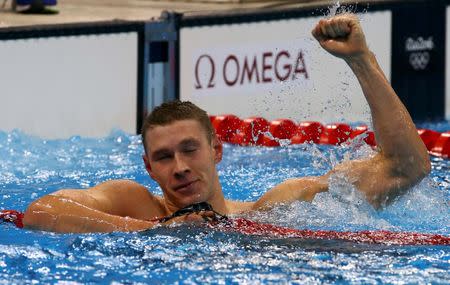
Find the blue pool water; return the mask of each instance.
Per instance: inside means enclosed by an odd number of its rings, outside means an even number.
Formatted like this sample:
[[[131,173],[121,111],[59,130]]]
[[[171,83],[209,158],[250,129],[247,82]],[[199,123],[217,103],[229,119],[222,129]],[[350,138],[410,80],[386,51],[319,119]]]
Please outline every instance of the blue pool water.
[[[161,228],[141,233],[81,234],[58,234],[18,229],[9,224],[0,224],[0,284],[280,284],[377,284],[381,283],[400,284],[419,283],[448,284],[450,277],[450,248],[443,246],[372,246],[338,243],[329,245],[303,243],[294,239],[275,239],[217,232],[197,226],[185,226],[174,228]],[[0,208],[24,210],[31,201],[43,195],[62,188],[86,188],[109,179],[132,179],[147,186],[153,193],[161,193],[158,187],[148,176],[141,161],[142,148],[139,137],[115,131],[105,138],[97,139],[75,137],[65,140],[44,140],[26,135],[19,131],[0,132]],[[330,192],[318,195],[313,203],[300,202],[249,217],[256,220],[294,228],[347,230],[382,229],[398,231],[414,231],[450,235],[450,161],[432,157],[433,170],[428,178],[384,210],[376,212],[343,181],[332,183]],[[372,150],[355,142],[348,146],[341,147],[302,145],[279,148],[241,147],[226,145],[224,159],[218,168],[226,197],[231,199],[255,200],[270,187],[290,177],[322,174],[341,160],[369,156]],[[426,127],[450,130],[448,121]]]

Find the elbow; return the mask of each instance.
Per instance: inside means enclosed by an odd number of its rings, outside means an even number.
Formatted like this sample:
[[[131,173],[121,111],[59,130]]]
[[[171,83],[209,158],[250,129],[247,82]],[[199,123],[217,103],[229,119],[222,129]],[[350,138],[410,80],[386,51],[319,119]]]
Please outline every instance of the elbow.
[[[420,164],[419,164],[421,169],[420,170],[422,177],[420,178],[423,178],[429,175],[432,169],[430,158],[428,151],[424,143],[422,142],[421,142],[420,160]]]
[[[424,177],[430,174],[432,168],[431,165],[430,159],[428,154],[427,153],[425,160],[424,158],[423,169]]]
[[[401,168],[401,173],[403,177],[410,181],[409,185],[410,184],[414,185],[420,182],[424,178],[430,174],[432,168],[429,155],[426,149],[424,148],[415,154],[410,156],[408,160],[399,161],[403,165],[397,165],[399,170]]]
[[[28,206],[24,214],[23,222],[25,228],[43,230],[47,231],[51,231],[55,221],[55,216],[51,213],[51,209],[48,208],[41,200],[37,200]]]
[[[416,170],[419,181],[421,180],[430,174],[432,168],[430,160],[430,158],[427,151],[425,150],[421,155],[418,162],[417,163],[417,170]]]
[[[407,187],[408,188],[413,186],[419,183],[426,177],[430,174],[432,168],[430,160],[428,153],[424,153],[426,154],[420,156],[413,160],[408,164],[403,167],[404,171],[402,176],[404,177]]]

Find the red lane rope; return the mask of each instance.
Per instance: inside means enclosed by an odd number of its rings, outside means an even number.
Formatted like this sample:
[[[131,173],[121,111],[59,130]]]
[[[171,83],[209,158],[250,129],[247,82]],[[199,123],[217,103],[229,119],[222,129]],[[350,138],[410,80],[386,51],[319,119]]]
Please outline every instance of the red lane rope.
[[[242,218],[229,219],[224,222],[211,222],[207,224],[212,228],[227,231],[233,231],[249,235],[269,236],[273,237],[286,238],[316,239],[327,240],[341,240],[359,243],[394,245],[450,245],[450,237],[437,234],[430,234],[406,232],[377,231],[342,232],[327,230],[304,230],[288,228],[269,224],[265,224],[256,222]],[[14,210],[2,210],[0,213],[0,222],[7,222],[15,224],[19,228],[23,228],[23,223],[24,213]]]
[[[374,132],[369,130],[367,126],[358,126],[354,128],[347,124],[340,123],[328,124],[324,125],[319,122],[310,121],[297,123],[288,119],[280,119],[269,121],[261,117],[251,117],[243,120],[234,115],[228,114],[226,115],[210,116],[210,120],[219,138],[225,142],[245,146],[252,145],[273,147],[282,145],[293,144],[299,144],[307,142],[318,144],[325,144],[338,145],[360,136],[365,143],[373,147],[376,146]],[[430,154],[446,158],[450,158],[450,131],[440,133],[429,129],[418,129],[418,133],[426,146]]]
[[[23,222],[24,214],[21,212],[14,210],[1,210],[0,213],[0,222],[6,222],[13,223],[19,228],[23,228]]]
[[[256,222],[242,218],[234,218],[225,223],[213,224],[209,224],[213,228],[228,231],[233,231],[250,235],[267,236],[285,238],[315,239],[328,240],[340,240],[358,243],[380,244],[389,245],[450,245],[450,237],[437,234],[430,234],[407,232],[377,231],[342,232],[327,230],[302,230],[282,227],[269,224],[265,224]]]

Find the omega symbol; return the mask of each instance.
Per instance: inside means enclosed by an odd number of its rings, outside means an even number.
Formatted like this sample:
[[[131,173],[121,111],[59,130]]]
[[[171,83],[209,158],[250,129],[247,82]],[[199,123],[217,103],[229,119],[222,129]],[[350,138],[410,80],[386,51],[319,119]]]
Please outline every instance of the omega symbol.
[[[195,69],[195,78],[196,82],[195,87],[197,89],[203,89],[203,86],[200,79],[200,64],[203,58],[207,59],[206,62],[209,62],[210,69],[209,78],[207,81],[207,88],[211,88],[215,86],[214,80],[215,76],[215,64],[213,59],[209,55],[205,54],[199,57],[196,62]]]

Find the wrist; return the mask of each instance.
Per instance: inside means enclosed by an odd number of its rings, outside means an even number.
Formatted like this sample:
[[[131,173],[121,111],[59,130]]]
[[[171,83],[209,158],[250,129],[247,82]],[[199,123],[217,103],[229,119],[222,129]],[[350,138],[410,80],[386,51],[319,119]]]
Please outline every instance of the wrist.
[[[360,71],[362,69],[366,69],[371,66],[373,66],[373,64],[376,60],[375,55],[369,50],[366,51],[361,53],[344,59],[353,71],[356,72]]]

